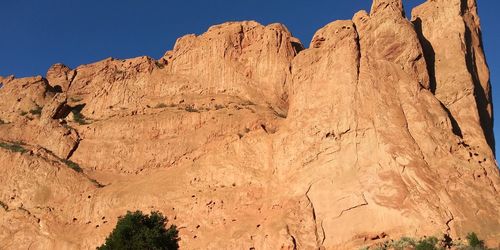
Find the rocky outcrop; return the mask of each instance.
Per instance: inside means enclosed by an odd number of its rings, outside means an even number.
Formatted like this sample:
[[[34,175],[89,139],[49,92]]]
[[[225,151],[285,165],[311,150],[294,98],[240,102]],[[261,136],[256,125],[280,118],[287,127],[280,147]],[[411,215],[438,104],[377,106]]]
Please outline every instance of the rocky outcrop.
[[[499,200],[500,176],[495,160],[489,75],[481,43],[481,33],[475,2],[430,0],[413,10],[412,22],[405,15],[401,0],[374,0],[370,13],[359,11],[352,20],[334,21],[317,31],[307,49],[280,23],[264,26],[252,21],[228,23],[212,27],[202,35],[188,35],[179,39],[174,48],[158,60],[145,57],[123,60],[109,59],[71,69],[61,64],[52,65],[45,78],[0,78],[0,120],[0,180],[4,184],[0,190],[0,242],[10,249],[23,248],[93,249],[102,243],[115,224],[118,216],[129,210],[162,211],[180,230],[182,249],[355,249],[406,235],[415,237],[446,234],[455,239],[474,231],[494,246],[500,237]]]
[[[494,149],[493,120],[489,74],[482,45],[480,24],[475,0],[454,0],[452,1],[429,1],[414,9],[412,13],[412,18],[424,49],[425,56],[428,62],[428,69],[432,76],[431,90],[444,106],[455,120],[456,134],[461,135],[469,145],[487,149]]]
[[[58,92],[63,91],[68,91],[69,88],[73,80],[76,75],[76,71],[72,70],[68,67],[62,64],[58,63],[50,67],[46,74],[46,78],[53,88],[58,90]]]

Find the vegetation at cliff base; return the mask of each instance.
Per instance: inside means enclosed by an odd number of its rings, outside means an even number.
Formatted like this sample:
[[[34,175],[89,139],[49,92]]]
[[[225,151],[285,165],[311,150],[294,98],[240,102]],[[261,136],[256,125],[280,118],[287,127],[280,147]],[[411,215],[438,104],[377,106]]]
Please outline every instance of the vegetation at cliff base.
[[[105,243],[101,246],[96,248],[99,250],[168,250],[178,250],[178,231],[175,225],[171,225],[168,229],[165,227],[168,221],[160,212],[152,212],[151,215],[145,215],[140,211],[132,212],[128,211],[126,215],[122,217],[120,217],[115,228],[107,238]]]
[[[408,237],[403,237],[398,240],[393,240],[384,242],[371,247],[362,248],[359,250],[405,250],[409,249],[414,250],[443,250],[447,249],[468,250],[495,250],[486,247],[484,241],[479,239],[477,235],[473,232],[467,235],[466,240],[467,242],[465,243],[461,241],[454,241],[446,234],[441,240],[436,237],[425,237],[420,239],[416,239]]]

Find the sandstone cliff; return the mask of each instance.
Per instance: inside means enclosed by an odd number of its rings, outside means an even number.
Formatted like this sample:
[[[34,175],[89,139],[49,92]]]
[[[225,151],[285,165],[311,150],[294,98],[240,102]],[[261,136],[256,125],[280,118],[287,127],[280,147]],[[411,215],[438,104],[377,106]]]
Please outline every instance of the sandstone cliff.
[[[281,24],[261,25],[253,21],[227,23],[215,26],[202,35],[188,35],[178,39],[174,49],[158,60],[145,57],[123,60],[109,59],[71,69],[61,64],[52,65],[45,77],[20,78],[0,77],[0,236],[1,249],[92,249],[101,244],[115,225],[117,218],[128,210],[161,211],[180,228],[181,249],[355,249],[402,236],[448,235],[456,239],[474,231],[495,246],[500,238],[500,177],[494,153],[493,118],[489,73],[482,46],[480,24],[475,0],[430,0],[414,9],[410,21],[405,15],[401,0],[375,0],[369,13],[360,10],[351,20],[335,21],[317,31],[307,49]]]

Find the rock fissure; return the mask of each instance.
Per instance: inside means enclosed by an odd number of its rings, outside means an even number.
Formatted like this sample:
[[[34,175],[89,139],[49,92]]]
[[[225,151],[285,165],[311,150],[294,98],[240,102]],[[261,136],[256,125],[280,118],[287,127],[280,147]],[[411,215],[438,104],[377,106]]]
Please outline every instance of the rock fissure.
[[[318,219],[314,205],[310,197],[309,196],[309,192],[314,184],[315,183],[311,184],[305,194],[306,197],[311,207],[312,215],[314,223],[315,230],[316,244],[316,245],[319,250],[322,245],[323,245],[325,238],[324,230],[322,226],[322,222],[318,223],[317,219]],[[323,234],[321,235],[320,236],[320,231]]]
[[[340,218],[344,213],[361,207],[369,205],[363,193],[361,194],[363,201],[362,203],[361,203],[350,207],[342,210],[335,218],[336,219]]]

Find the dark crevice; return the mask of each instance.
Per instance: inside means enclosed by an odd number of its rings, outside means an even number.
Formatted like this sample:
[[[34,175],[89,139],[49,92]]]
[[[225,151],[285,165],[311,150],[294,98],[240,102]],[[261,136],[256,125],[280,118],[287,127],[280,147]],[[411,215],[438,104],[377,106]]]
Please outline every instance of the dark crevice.
[[[67,155],[66,160],[69,160],[71,158],[78,148],[81,140],[79,135],[77,131],[75,129],[75,131],[77,134],[77,139],[74,146],[73,147],[68,154],[68,157]]]
[[[467,50],[466,53],[466,65],[469,72],[471,74],[474,87],[474,95],[477,105],[480,122],[483,132],[487,142],[491,148],[494,153],[495,151],[495,140],[493,134],[493,116],[489,114],[488,109],[489,104],[488,100],[491,100],[491,93],[489,93],[489,96],[486,96],[485,90],[481,84],[479,77],[476,63],[475,52],[473,46],[472,36],[472,32],[466,22],[465,25],[465,41]],[[482,41],[481,37],[478,38]]]
[[[298,248],[297,241],[295,237],[294,237],[290,231],[290,229],[288,225],[287,224],[286,229],[288,234],[291,238],[293,245],[293,250],[297,250]]]
[[[73,70],[74,72],[74,73],[69,81],[67,89],[68,93],[69,91],[69,90],[71,87],[74,81],[74,80],[76,77],[78,73],[77,69]]]
[[[417,18],[413,21],[412,22],[413,24],[422,48],[424,54],[424,58],[426,62],[427,70],[429,75],[430,81],[429,85],[430,90],[434,95],[436,91],[436,87],[435,64],[435,52],[433,47],[431,43],[427,40],[423,34],[422,25],[422,20],[419,18]]]
[[[305,49],[303,45],[301,43],[297,42],[291,42],[291,45],[294,50],[296,53],[296,55],[300,53],[301,51]]]
[[[269,133],[265,125],[263,124],[261,124],[261,128],[267,133]]]
[[[474,90],[474,95],[477,106],[481,126],[485,137],[488,144],[494,153],[495,151],[495,143],[493,135],[493,117],[489,114],[488,109],[490,104],[488,100],[491,100],[491,91],[487,97],[483,87],[480,81],[476,64],[475,52],[473,46],[472,32],[466,22],[465,24],[465,34],[466,54],[465,56],[467,69],[472,78]],[[430,80],[430,91],[435,95],[437,84],[435,70],[435,52],[431,43],[427,40],[423,34],[422,25],[422,21],[420,18],[416,18],[413,22],[415,29],[421,44],[426,62]],[[443,106],[444,110],[447,112],[452,124],[454,134],[462,137],[463,136],[459,125],[447,108]],[[467,5],[466,1],[462,0],[461,3],[461,14],[466,16]],[[478,33],[479,37],[482,34]],[[478,38],[481,42],[481,37]]]
[[[56,85],[51,87],[51,92],[56,93],[62,93],[63,91],[61,86],[60,85]]]
[[[454,134],[462,138],[463,138],[463,135],[460,127],[458,123],[449,110],[444,104],[440,103],[443,109],[447,114],[450,120],[452,126],[452,130]]]

